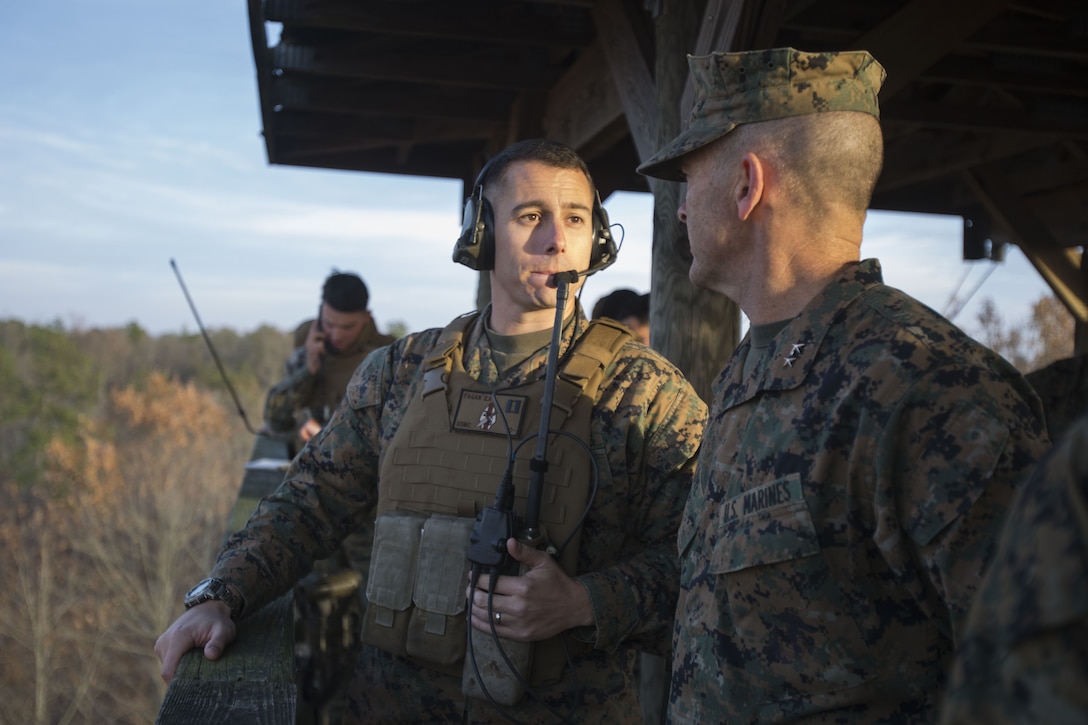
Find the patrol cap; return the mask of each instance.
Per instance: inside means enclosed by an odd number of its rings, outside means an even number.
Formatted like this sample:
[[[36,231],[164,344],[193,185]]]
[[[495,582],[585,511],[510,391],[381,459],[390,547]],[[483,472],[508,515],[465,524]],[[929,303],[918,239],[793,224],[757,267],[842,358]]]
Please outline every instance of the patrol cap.
[[[680,157],[727,134],[741,124],[828,111],[860,111],[879,117],[877,94],[886,74],[882,65],[866,51],[829,52],[804,52],[789,47],[731,53],[719,52],[704,56],[688,56],[691,78],[697,95],[686,129],[637,169],[641,174],[668,180],[683,181],[680,165]]]

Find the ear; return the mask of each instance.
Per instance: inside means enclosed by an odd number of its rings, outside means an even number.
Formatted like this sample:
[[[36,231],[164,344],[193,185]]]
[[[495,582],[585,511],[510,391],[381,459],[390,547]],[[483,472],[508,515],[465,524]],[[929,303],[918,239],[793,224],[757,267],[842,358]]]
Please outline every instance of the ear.
[[[739,220],[746,221],[761,201],[765,186],[765,170],[761,158],[752,152],[747,152],[740,158],[739,176],[734,191],[734,196]]]

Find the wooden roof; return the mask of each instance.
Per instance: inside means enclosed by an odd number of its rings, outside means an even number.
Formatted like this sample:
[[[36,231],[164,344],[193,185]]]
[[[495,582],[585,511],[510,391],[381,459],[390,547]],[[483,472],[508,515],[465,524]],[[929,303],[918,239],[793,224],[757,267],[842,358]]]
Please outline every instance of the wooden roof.
[[[655,147],[644,140],[654,125],[656,54],[661,13],[682,4],[677,0],[249,0],[251,26],[265,140],[270,163],[463,179],[469,184],[486,158],[513,140],[544,135],[573,145],[587,159],[604,196],[614,190],[650,191],[646,180],[633,170]],[[999,256],[1002,242],[1018,243],[1040,271],[1082,319],[1088,319],[1086,275],[1075,250],[1088,236],[1088,6],[1083,0],[732,0],[692,0],[701,30],[693,51],[789,46],[805,50],[867,49],[889,72],[880,96],[886,141],[886,163],[872,204],[875,209],[964,215],[966,258]]]

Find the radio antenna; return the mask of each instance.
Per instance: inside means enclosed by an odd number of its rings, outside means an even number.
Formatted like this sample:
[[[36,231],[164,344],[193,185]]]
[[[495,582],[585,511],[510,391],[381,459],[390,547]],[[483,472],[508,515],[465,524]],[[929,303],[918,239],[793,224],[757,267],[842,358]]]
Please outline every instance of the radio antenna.
[[[254,435],[261,435],[258,431],[254,430],[248,419],[237,394],[228,377],[224,367],[203,324],[199,314],[187,289],[180,272],[173,258],[170,258],[170,264],[173,269],[190,308],[195,318],[201,333],[214,360],[239,413],[248,431]]]

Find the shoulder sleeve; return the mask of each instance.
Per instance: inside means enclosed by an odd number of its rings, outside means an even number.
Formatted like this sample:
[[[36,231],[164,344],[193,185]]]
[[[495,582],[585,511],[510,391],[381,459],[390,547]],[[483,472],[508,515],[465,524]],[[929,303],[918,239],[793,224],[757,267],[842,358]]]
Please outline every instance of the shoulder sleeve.
[[[1088,713],[1088,649],[1083,645],[1088,635],[1088,416],[1082,415],[1067,437],[1054,448],[1020,492],[1003,531],[1000,546],[971,610],[962,646],[957,651],[944,704],[942,723],[965,722],[1011,723],[1018,722],[1053,722],[1061,719],[1061,713]]]
[[[305,363],[305,347],[299,347],[292,352],[285,364],[285,378],[270,389],[266,399],[264,414],[265,422],[272,431],[280,433],[293,432],[297,426],[296,413],[306,407],[314,391],[316,379],[309,371]]]
[[[661,655],[668,653],[679,582],[676,540],[678,526],[694,474],[698,449],[707,416],[706,406],[679,371],[660,356],[635,342],[629,343],[604,387],[595,414],[595,448],[603,452],[612,486],[600,503],[601,509],[619,511],[611,557],[604,566],[577,577],[589,591],[597,622],[595,648],[611,651],[624,642]]]
[[[399,343],[373,351],[357,369],[347,389],[347,405],[339,405],[327,425],[310,440],[290,465],[281,486],[262,500],[243,529],[230,536],[219,553],[213,575],[235,585],[246,596],[247,614],[291,588],[311,567],[314,560],[330,557],[343,540],[372,512],[377,499],[377,477],[381,447],[396,430],[402,396],[410,394],[411,382],[418,366],[410,362],[418,357],[412,344]]]
[[[932,586],[950,617],[952,629],[949,633],[958,643],[970,604],[980,585],[984,569],[992,559],[1002,524],[1020,484],[1046,452],[1049,442],[1033,407],[1005,378],[984,371],[967,380],[960,374],[937,369],[915,384],[899,405],[881,441],[881,456],[896,482],[893,487],[899,524],[909,537]]]

